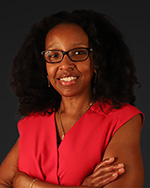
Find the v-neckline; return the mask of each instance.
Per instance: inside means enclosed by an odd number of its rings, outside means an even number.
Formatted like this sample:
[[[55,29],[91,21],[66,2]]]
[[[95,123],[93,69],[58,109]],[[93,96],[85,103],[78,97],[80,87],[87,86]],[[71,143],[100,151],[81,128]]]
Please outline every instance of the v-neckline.
[[[91,106],[90,107],[74,124],[66,133],[62,141],[61,138],[59,141],[58,137],[60,137],[58,133],[58,131],[56,121],[56,110],[53,115],[54,124],[56,139],[56,146],[58,151],[59,151],[63,144],[63,142],[65,142],[67,136],[68,138],[68,133],[70,135],[72,131],[77,125],[80,120],[86,115],[84,114],[88,114],[87,113],[90,109],[94,109],[92,108],[94,107],[96,103],[95,103]]]
[[[70,133],[70,130],[74,127],[75,123],[73,126],[73,127],[70,128],[68,132],[67,131],[62,141],[59,135],[56,121],[56,113],[55,111],[53,115],[54,125],[56,140],[56,144],[57,150],[58,152],[62,144],[63,141],[64,143],[65,138],[68,133],[69,131]],[[59,142],[59,143],[58,144],[58,142]]]

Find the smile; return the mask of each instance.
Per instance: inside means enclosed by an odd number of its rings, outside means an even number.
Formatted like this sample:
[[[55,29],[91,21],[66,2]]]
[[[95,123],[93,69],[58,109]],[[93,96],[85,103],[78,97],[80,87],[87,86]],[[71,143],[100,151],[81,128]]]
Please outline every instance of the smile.
[[[60,82],[61,81],[69,82],[77,79],[77,77],[69,76],[71,77],[68,77],[60,78]]]

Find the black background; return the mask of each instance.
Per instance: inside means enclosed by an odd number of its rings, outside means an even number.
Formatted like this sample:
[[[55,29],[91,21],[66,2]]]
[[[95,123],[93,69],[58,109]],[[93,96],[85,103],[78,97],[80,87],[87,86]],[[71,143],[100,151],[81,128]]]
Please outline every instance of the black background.
[[[149,58],[150,54],[150,11],[149,0],[138,1],[134,0],[94,0],[85,1],[81,0],[61,1],[57,0],[53,1],[39,1],[33,0],[27,1],[13,1],[10,0],[0,3],[0,107],[1,111],[0,116],[0,164],[15,142],[18,136],[17,123],[19,119],[17,112],[17,108],[18,104],[17,99],[12,92],[9,85],[9,76],[13,60],[23,41],[26,34],[29,30],[32,24],[38,21],[45,16],[51,13],[54,13],[61,10],[65,10],[70,11],[74,9],[91,9],[105,14],[110,16],[117,22],[134,57],[138,79],[142,86],[139,90],[136,90],[136,105],[145,115],[145,122],[141,134],[141,149],[144,163],[145,175],[144,187],[150,187],[150,151],[150,124],[149,126],[150,119],[149,113],[150,101],[149,103],[150,89],[149,85],[150,77],[150,62]]]

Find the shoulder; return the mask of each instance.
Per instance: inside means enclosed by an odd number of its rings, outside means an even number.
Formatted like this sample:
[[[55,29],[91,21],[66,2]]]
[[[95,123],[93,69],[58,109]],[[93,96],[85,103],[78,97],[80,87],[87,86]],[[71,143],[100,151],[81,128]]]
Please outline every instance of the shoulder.
[[[138,108],[132,105],[126,103],[122,103],[120,108],[119,109],[113,108],[112,112],[114,116],[115,113],[117,116],[122,114],[124,116],[136,115],[137,114],[142,113]]]
[[[135,106],[125,103],[121,103],[121,107],[119,108],[115,108],[111,106],[113,105],[106,103],[100,103],[99,106],[99,111],[108,118],[115,118],[121,121],[122,119],[122,121],[132,117],[138,114],[142,114],[141,115],[144,119],[144,114]]]
[[[112,116],[116,118],[118,120],[118,124],[122,125],[123,124],[124,124],[128,121],[134,117],[139,114],[140,117],[141,115],[142,120],[144,120],[144,116],[143,112],[141,112],[138,108],[134,106],[129,104],[124,103],[120,106],[122,107],[118,109],[113,109],[112,112]]]
[[[49,115],[47,114],[45,115],[36,113],[34,114],[35,113],[31,114],[22,118],[18,123],[18,128],[20,133],[21,132],[27,130],[27,131],[31,130],[31,131],[36,129],[40,129],[38,128],[45,126],[49,123],[49,120],[50,122],[52,117],[53,119],[53,114]]]
[[[136,107],[132,105],[126,103],[122,103],[120,108],[113,108],[112,105],[111,105],[107,103],[102,103],[98,104],[97,102],[96,106],[97,105],[96,111],[100,114],[106,118],[104,118],[107,125],[108,123],[109,125],[109,131],[111,128],[111,136],[113,136],[116,131],[126,123],[134,117],[139,114],[139,117],[143,119],[141,120],[144,121],[144,114]]]

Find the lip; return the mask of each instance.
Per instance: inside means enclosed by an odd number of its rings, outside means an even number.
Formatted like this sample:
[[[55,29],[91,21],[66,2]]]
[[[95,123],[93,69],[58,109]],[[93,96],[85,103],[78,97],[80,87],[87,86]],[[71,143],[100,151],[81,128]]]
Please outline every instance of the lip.
[[[63,76],[59,78],[58,79],[59,83],[64,86],[69,86],[75,84],[79,77],[80,76],[70,75],[66,75],[68,76]]]

